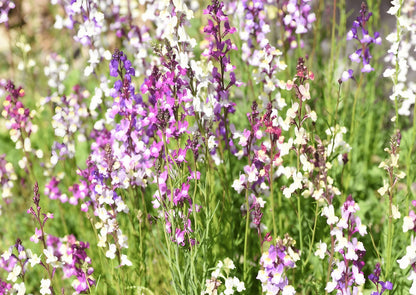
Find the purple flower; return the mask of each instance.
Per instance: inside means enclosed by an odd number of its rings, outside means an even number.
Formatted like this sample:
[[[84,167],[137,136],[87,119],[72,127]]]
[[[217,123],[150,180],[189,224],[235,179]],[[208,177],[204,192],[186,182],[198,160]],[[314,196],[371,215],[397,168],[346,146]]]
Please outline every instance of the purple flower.
[[[377,291],[372,292],[371,295],[381,295],[383,294],[385,290],[391,290],[393,289],[393,285],[391,282],[387,281],[386,282],[380,281],[381,269],[380,263],[377,263],[373,272],[368,277],[368,279],[374,283],[376,285]],[[381,286],[381,290],[380,288]]]
[[[7,29],[9,27],[8,20],[8,15],[10,11],[11,10],[15,8],[15,4],[13,1],[7,0],[0,0],[0,24],[3,23],[5,23]]]
[[[349,40],[356,39],[358,42],[358,48],[356,51],[349,55],[350,61],[358,63],[362,63],[363,65],[361,72],[370,72],[375,70],[371,67],[370,62],[372,57],[370,54],[370,45],[373,43],[377,44],[381,44],[381,38],[379,32],[375,32],[373,37],[371,36],[366,28],[367,23],[372,14],[371,12],[367,13],[367,6],[363,2],[361,6],[360,14],[353,23],[352,27],[348,33],[346,39]],[[345,81],[352,77],[352,74],[344,75],[344,71],[341,81]]]
[[[269,250],[263,253],[260,259],[260,263],[262,267],[256,278],[262,282],[262,291],[272,294],[279,294],[289,283],[286,273],[290,269],[295,267],[296,261],[300,259],[299,257],[298,250],[293,247],[294,243],[293,239],[286,234],[284,239],[277,238],[275,244],[270,245]]]
[[[284,36],[282,36],[282,40],[279,40],[279,45],[283,45],[292,49],[296,48],[299,46],[303,47],[303,42],[302,39],[299,45],[297,39],[297,34],[304,34],[308,32],[312,27],[312,23],[316,20],[316,16],[312,11],[311,7],[309,4],[310,0],[304,0],[300,1],[294,0],[285,0],[279,8],[279,19],[284,29]]]
[[[357,291],[359,286],[363,285],[365,282],[365,278],[362,269],[364,265],[363,257],[366,252],[363,243],[353,236],[357,232],[362,236],[366,234],[366,227],[361,224],[361,219],[354,214],[360,209],[358,205],[353,199],[350,194],[341,208],[341,217],[334,228],[330,231],[335,241],[335,245],[334,250],[340,254],[342,258],[338,260],[336,259],[332,267],[331,278],[333,280],[328,282],[325,289],[328,293],[334,290],[338,290],[345,294],[351,293],[351,287],[353,293]]]

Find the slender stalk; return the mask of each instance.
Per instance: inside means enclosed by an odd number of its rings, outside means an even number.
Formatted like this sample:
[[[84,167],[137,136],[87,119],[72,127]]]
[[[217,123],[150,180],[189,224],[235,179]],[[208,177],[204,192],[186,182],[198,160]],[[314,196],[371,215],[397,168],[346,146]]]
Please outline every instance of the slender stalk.
[[[247,281],[248,277],[247,266],[247,262],[248,242],[248,237],[249,229],[250,217],[249,206],[248,193],[248,189],[246,189],[245,197],[246,201],[247,212],[246,213],[245,235],[244,244],[244,258],[243,267],[244,277],[244,281]]]
[[[275,205],[273,189],[273,143],[271,149],[270,153],[270,157],[271,161],[269,174],[270,186],[270,196],[272,211],[273,233],[273,237],[276,238],[277,236],[277,227],[275,217]]]
[[[308,255],[306,259],[303,262],[302,267],[304,267],[308,262],[311,254],[314,241],[315,237],[317,223],[318,215],[319,206],[318,205],[318,201],[316,204],[314,218],[314,224],[312,234],[312,238],[309,247]]]
[[[359,82],[357,88],[355,92],[353,104],[351,120],[350,129],[350,140],[349,138],[350,143],[353,143],[355,134],[354,135],[355,129],[355,120],[356,108],[358,97],[358,95],[360,92],[363,80],[363,75],[364,74],[360,73],[360,77]]]
[[[335,240],[333,236],[331,234],[331,250],[330,254],[328,267],[327,272],[326,280],[326,284],[329,282],[332,266],[334,258],[335,246]],[[330,227],[331,233],[333,229],[333,225],[331,223]],[[328,291],[325,291],[325,294],[327,295],[328,293]]]
[[[393,190],[394,184],[393,173],[391,170],[389,173],[389,184],[390,182],[388,193],[389,197],[388,204],[388,226],[387,239],[386,260],[386,266],[385,270],[386,276],[390,275],[391,271],[392,263],[392,258],[393,236],[394,232],[393,223],[392,209],[393,201]]]
[[[409,201],[410,195],[413,195],[412,190],[412,179],[415,179],[414,178],[410,176],[410,169],[411,165],[408,163],[411,163],[411,156],[413,152],[413,147],[412,143],[416,142],[416,97],[415,99],[413,113],[413,120],[412,135],[406,160],[406,164],[407,162],[408,164],[406,167],[407,194],[406,199],[406,204],[409,204]],[[409,212],[409,207],[407,207],[407,211],[406,213],[408,216]]]

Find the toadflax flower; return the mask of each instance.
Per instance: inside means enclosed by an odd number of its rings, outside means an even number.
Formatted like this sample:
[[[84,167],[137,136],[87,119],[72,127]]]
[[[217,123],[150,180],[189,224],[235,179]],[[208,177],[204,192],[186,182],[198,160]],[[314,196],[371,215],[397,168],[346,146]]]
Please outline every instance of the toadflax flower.
[[[358,49],[352,53],[349,57],[352,62],[358,63],[362,63],[361,73],[374,71],[374,68],[370,64],[372,57],[370,50],[370,45],[374,43],[375,44],[380,45],[382,40],[379,32],[375,32],[373,36],[371,36],[367,28],[367,23],[372,15],[372,13],[368,12],[366,4],[362,3],[361,7],[360,14],[353,23],[352,27],[347,34],[347,40],[355,39],[358,43]],[[353,77],[353,72],[350,68],[350,70],[344,71],[341,76],[341,80],[345,81]]]
[[[298,250],[294,248],[295,241],[289,236],[285,235],[285,239],[277,238],[274,244],[270,245],[269,250],[263,253],[260,259],[260,263],[262,267],[256,278],[262,282],[262,290],[268,294],[280,294],[279,291],[283,294],[296,294],[295,289],[291,286],[285,273],[288,269],[296,267],[295,263],[300,259],[300,254]]]

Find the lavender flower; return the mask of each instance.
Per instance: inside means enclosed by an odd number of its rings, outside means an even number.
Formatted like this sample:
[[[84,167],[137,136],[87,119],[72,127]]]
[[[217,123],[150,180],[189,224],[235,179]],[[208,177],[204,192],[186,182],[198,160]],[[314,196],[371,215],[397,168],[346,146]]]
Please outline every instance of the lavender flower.
[[[32,124],[32,120],[36,112],[30,110],[24,106],[21,100],[25,93],[22,87],[16,88],[12,81],[8,81],[0,80],[0,86],[4,88],[8,93],[3,104],[4,108],[1,114],[6,120],[6,128],[10,130],[10,135],[11,139],[15,144],[16,149],[23,149],[24,155],[19,162],[19,166],[24,169],[29,173],[28,161],[33,153],[38,158],[43,158],[43,154],[42,150],[34,150],[32,147],[32,143],[30,137],[32,133],[36,133],[38,129],[37,125]]]
[[[372,292],[371,295],[381,295],[383,294],[385,290],[392,290],[393,286],[393,284],[392,283],[388,281],[384,282],[380,280],[381,270],[381,268],[380,263],[377,263],[373,272],[373,273],[368,276],[368,279],[374,283],[376,285],[377,291]]]
[[[358,287],[365,283],[365,278],[362,269],[364,265],[363,257],[366,251],[363,244],[353,235],[358,232],[362,237],[367,233],[366,228],[361,222],[360,218],[354,214],[360,209],[358,205],[353,199],[350,194],[341,208],[341,219],[337,218],[330,222],[330,217],[326,214],[322,213],[327,216],[329,224],[337,224],[331,231],[331,236],[335,237],[334,249],[332,250],[341,254],[341,259],[336,259],[331,266],[332,271],[331,274],[332,281],[328,282],[325,289],[329,293],[338,290],[343,294],[353,294],[358,291]]]
[[[300,259],[298,250],[294,248],[295,241],[289,236],[285,235],[285,239],[277,238],[274,244],[270,245],[268,252],[263,252],[260,262],[262,268],[258,273],[256,278],[261,281],[263,292],[267,292],[269,294],[278,294],[280,291],[283,294],[292,295],[296,294],[295,289],[289,283],[286,273],[289,269],[297,267],[295,263]]]
[[[312,12],[312,8],[309,4],[310,0],[304,0],[300,1],[294,0],[287,0],[282,2],[281,7],[279,10],[279,18],[280,24],[284,32],[283,33],[278,45],[288,47],[292,49],[299,47],[297,46],[304,47],[303,40],[298,45],[297,38],[297,34],[305,34],[312,28],[312,24],[316,19],[315,13]]]
[[[252,55],[255,48],[264,48],[265,45],[269,43],[269,42],[266,36],[270,31],[270,27],[267,21],[265,10],[265,5],[264,1],[260,0],[250,1],[245,0],[241,2],[243,11],[243,18],[240,22],[244,24],[240,32],[240,37],[244,42],[242,46],[242,50],[243,54],[242,56],[243,60],[248,60],[251,65],[251,61],[255,61],[255,58],[249,59]]]
[[[236,30],[236,28],[230,26],[228,18],[223,11],[224,3],[217,0],[212,0],[212,4],[207,7],[204,11],[204,14],[209,14],[212,18],[208,20],[208,24],[204,28],[204,32],[208,34],[210,39],[209,48],[203,54],[210,57],[217,62],[219,67],[214,66],[212,70],[212,82],[215,88],[215,94],[214,94],[216,101],[214,107],[214,115],[219,123],[217,136],[222,137],[228,147],[232,146],[226,126],[229,124],[227,119],[228,113],[235,113],[235,103],[229,100],[229,89],[234,85],[238,85],[234,71],[235,67],[231,63],[229,53],[232,50],[237,50],[237,47],[232,43],[230,39],[226,39],[228,35],[233,34]],[[229,72],[229,80],[228,84],[225,79],[226,72]]]
[[[11,290],[12,286],[11,284],[4,281],[0,279],[0,294],[9,294],[7,293]]]
[[[9,11],[15,8],[15,4],[13,1],[7,0],[1,0],[0,3],[0,24],[4,22],[7,29],[9,27],[8,20],[8,14],[11,12]]]
[[[381,38],[379,33],[375,31],[374,36],[371,36],[366,28],[366,24],[372,15],[372,13],[367,11],[367,6],[363,2],[361,6],[360,14],[353,23],[351,30],[347,34],[347,40],[351,40],[354,39],[358,41],[359,45],[357,50],[349,56],[350,60],[353,62],[360,63],[362,62],[363,66],[360,72],[370,72],[375,70],[371,67],[370,62],[372,57],[370,53],[370,44],[374,43],[380,45],[381,43]],[[352,73],[350,69],[342,74],[342,81],[346,81],[347,79],[352,77]]]
[[[14,186],[14,181],[18,180],[17,179],[17,175],[15,173],[13,165],[9,162],[6,161],[6,155],[4,154],[0,156],[0,185],[1,199],[7,204],[11,201],[10,198],[12,195],[12,191],[11,191]],[[1,214],[1,205],[0,207],[0,216]]]

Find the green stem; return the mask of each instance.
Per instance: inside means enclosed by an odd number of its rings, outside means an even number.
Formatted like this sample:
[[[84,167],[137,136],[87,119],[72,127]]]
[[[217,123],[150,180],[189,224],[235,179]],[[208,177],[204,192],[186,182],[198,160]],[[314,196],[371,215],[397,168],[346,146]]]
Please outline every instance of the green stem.
[[[354,140],[355,124],[356,104],[357,106],[358,95],[360,92],[360,91],[362,84],[363,79],[363,75],[361,72],[359,82],[357,88],[355,92],[353,105],[351,121],[350,128],[350,140],[349,138],[350,144],[352,144]]]
[[[275,217],[275,205],[274,201],[273,184],[273,151],[271,147],[271,158],[270,156],[271,161],[269,174],[270,188],[270,196],[272,211],[273,232],[273,237],[276,238],[277,236],[277,227]]]
[[[302,254],[303,248],[303,241],[302,222],[301,195],[300,191],[298,190],[297,206],[298,216],[298,224],[299,232],[300,246],[300,250]],[[297,168],[296,172],[297,174],[300,170],[300,144],[297,149]]]
[[[243,267],[244,277],[244,281],[247,281],[248,277],[247,266],[247,259],[248,243],[249,223],[250,223],[249,219],[250,219],[249,205],[248,194],[248,189],[246,189],[245,197],[246,201],[246,206],[247,210],[246,215],[245,234],[244,245],[244,262]]]
[[[409,148],[406,161],[408,164],[406,168],[406,172],[407,190],[406,204],[409,204],[409,201],[410,195],[413,195],[412,189],[411,184],[412,186],[412,179],[414,179],[415,178],[410,176],[410,169],[411,165],[408,163],[411,163],[411,156],[413,151],[413,147],[412,143],[416,142],[416,99],[415,97],[414,107],[413,120],[412,135],[411,140],[409,144]],[[407,216],[409,213],[409,207],[407,207]]]
[[[389,190],[389,201],[388,208],[389,206],[388,215],[388,228],[387,239],[386,260],[386,266],[385,270],[386,276],[391,274],[392,255],[393,237],[394,232],[393,223],[392,209],[393,201],[393,189],[394,183],[392,172],[390,172],[389,179],[390,183]]]
[[[318,201],[316,204],[314,219],[314,224],[313,228],[312,237],[309,247],[308,255],[306,259],[305,261],[304,259],[303,266],[305,266],[307,264],[311,254],[315,237],[317,223],[318,215],[318,208],[319,210]]]
[[[335,246],[335,240],[333,236],[331,234],[331,251],[329,259],[328,270],[327,268],[326,285],[329,281],[332,267],[333,260],[334,258]],[[333,229],[333,225],[331,223],[330,227],[331,233]],[[326,290],[325,293],[327,295],[328,293]]]

